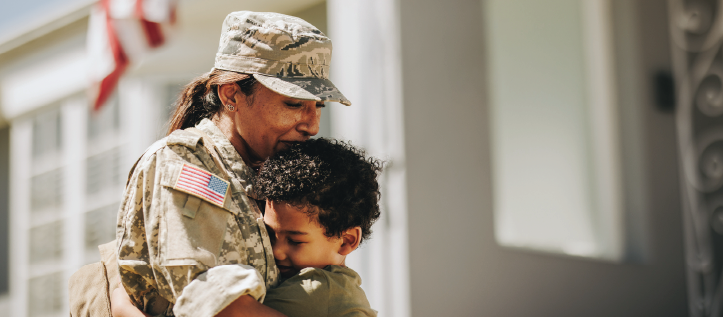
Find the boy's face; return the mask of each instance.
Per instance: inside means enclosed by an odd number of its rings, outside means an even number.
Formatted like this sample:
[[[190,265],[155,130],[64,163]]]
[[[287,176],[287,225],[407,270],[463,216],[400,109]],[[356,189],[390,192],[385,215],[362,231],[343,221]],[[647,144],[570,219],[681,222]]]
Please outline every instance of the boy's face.
[[[276,262],[282,277],[287,278],[296,274],[302,269],[309,267],[322,268],[328,265],[342,265],[345,257],[339,253],[343,239],[334,237],[330,238],[325,235],[325,230],[302,209],[282,202],[267,201],[264,218],[271,241]]]

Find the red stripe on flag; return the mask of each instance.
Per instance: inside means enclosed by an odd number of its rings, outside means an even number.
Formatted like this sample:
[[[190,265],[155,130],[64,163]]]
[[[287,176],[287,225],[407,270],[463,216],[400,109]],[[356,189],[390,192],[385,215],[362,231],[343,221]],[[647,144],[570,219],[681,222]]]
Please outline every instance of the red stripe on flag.
[[[202,179],[189,175],[182,173],[179,178],[179,181],[184,181],[188,183],[192,183],[198,186],[200,186],[204,187],[208,186],[210,179]]]
[[[190,168],[184,168],[184,171],[190,174],[191,174],[195,175],[199,177],[203,177],[208,180],[212,179],[211,178],[211,174],[204,171],[199,170]]]
[[[110,96],[118,82],[121,75],[122,75],[129,63],[127,56],[124,52],[116,33],[115,27],[110,16],[110,5],[109,0],[100,0],[100,4],[105,12],[106,28],[108,35],[109,44],[113,53],[114,58],[116,65],[113,71],[101,81],[97,96],[94,105],[94,109],[99,109],[107,100]]]
[[[143,5],[143,0],[136,0],[135,10],[145,34],[148,44],[151,48],[155,48],[161,46],[165,40],[160,23],[153,22],[146,20]]]
[[[184,169],[186,169],[198,172],[199,174],[208,175],[210,179],[210,173],[198,168],[193,167],[188,165],[184,165]]]
[[[198,186],[205,186],[207,185],[209,181],[207,180],[200,180],[193,178],[189,178],[189,177],[185,175],[181,175],[181,177],[179,177],[179,181],[183,181],[185,182],[194,184]]]
[[[203,187],[195,186],[193,184],[189,184],[179,180],[176,187],[179,188],[190,190],[192,190],[198,193],[203,195],[204,197],[215,200],[221,200],[222,202],[223,197],[217,193],[214,192]]]
[[[195,193],[196,194],[200,196],[208,199],[219,204],[223,204],[223,197],[216,194],[217,195],[212,195],[211,196],[209,192],[205,190],[199,189],[195,187],[186,186],[182,184],[180,184],[175,188]]]
[[[184,171],[181,175],[181,177],[186,177],[200,180],[201,181],[206,183],[206,184],[210,181],[210,177],[206,177],[203,175],[197,175],[192,172],[188,171]]]
[[[203,184],[197,181],[187,179],[183,178],[179,178],[178,183],[178,184],[183,186],[196,188],[202,191],[209,191],[206,186],[208,185],[204,184]]]
[[[177,17],[176,13],[177,7],[175,2],[172,2],[171,4],[170,11],[169,22],[172,26],[173,25],[176,23]]]
[[[161,46],[165,41],[162,30],[161,24],[153,22],[148,21],[144,19],[140,21],[141,23],[149,45],[150,47],[155,48]]]
[[[222,195],[210,189],[209,185],[212,178],[212,174],[208,172],[188,165],[184,165],[179,175],[175,188],[186,191],[190,193],[196,194],[220,205],[222,205],[224,201],[225,195]]]
[[[214,192],[201,187],[190,185],[179,181],[177,187],[193,191],[215,201],[219,201],[219,203],[223,201],[223,196],[220,195]]]
[[[223,199],[209,196],[204,194],[203,192],[199,192],[199,191],[192,188],[178,186],[180,187],[176,188],[187,192],[196,194],[200,197],[207,199],[219,205],[223,205]]]

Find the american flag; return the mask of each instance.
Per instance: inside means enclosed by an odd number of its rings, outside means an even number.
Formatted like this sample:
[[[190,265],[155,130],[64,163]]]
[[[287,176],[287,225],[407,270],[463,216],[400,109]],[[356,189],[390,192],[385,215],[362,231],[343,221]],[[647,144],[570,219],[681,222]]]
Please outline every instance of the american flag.
[[[88,29],[87,46],[89,58],[91,87],[89,93],[92,102],[95,109],[100,108],[112,93],[121,76],[129,66],[141,59],[147,52],[162,45],[166,42],[166,35],[175,22],[176,8],[176,0],[99,0],[91,12]]]
[[[199,197],[212,203],[218,206],[223,207],[227,190],[230,187],[228,182],[204,170],[184,164],[174,187],[176,189]]]

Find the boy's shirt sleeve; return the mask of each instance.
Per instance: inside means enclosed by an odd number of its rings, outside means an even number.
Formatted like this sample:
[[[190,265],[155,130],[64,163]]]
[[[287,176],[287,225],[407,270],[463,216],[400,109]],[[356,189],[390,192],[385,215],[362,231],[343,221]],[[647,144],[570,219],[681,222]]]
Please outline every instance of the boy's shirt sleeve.
[[[304,269],[298,274],[290,278],[277,287],[268,291],[264,304],[281,312],[290,317],[322,316],[331,317],[376,317],[378,313],[371,308],[365,295],[360,286],[361,280],[354,270],[338,266],[328,266],[324,269],[310,268]]]
[[[308,268],[286,280],[277,287],[268,291],[264,304],[290,317],[320,316],[321,317],[328,316],[329,296],[328,282],[325,275],[318,269]]]

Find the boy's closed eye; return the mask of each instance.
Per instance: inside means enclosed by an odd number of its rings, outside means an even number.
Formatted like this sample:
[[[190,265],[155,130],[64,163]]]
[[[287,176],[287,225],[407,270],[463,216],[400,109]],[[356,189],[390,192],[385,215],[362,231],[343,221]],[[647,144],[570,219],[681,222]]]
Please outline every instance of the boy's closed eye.
[[[300,231],[286,231],[281,233],[287,233],[287,242],[292,245],[299,245],[304,244],[309,242],[301,240],[295,238],[290,237],[292,236],[307,236],[308,233]],[[265,223],[266,229],[270,239],[272,246],[275,244],[277,237],[275,230]]]
[[[287,240],[289,244],[294,245],[300,245],[308,242],[302,241],[298,241],[291,238],[288,238]]]

